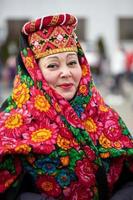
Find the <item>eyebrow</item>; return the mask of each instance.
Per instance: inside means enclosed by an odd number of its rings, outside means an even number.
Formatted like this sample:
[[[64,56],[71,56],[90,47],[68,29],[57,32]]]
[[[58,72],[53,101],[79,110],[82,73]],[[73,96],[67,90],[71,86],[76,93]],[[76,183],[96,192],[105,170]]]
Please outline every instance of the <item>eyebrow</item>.
[[[67,57],[72,56],[76,56],[78,54],[75,53],[71,53],[67,55]]]
[[[50,56],[52,57],[47,57],[47,59],[52,59],[50,58],[54,59],[58,59],[58,56]]]
[[[50,58],[55,59],[59,59],[59,57],[57,56],[49,56],[51,57],[47,57],[47,59],[52,59]],[[68,58],[70,56],[76,56],[76,53],[70,53],[69,55],[68,53],[66,57]]]

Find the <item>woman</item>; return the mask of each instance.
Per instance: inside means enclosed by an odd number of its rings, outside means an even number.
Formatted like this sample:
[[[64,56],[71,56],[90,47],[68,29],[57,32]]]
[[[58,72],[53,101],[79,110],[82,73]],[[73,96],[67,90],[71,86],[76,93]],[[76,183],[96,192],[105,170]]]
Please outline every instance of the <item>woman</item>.
[[[10,199],[42,199],[92,200],[96,199],[107,200],[125,183],[133,180],[133,145],[131,136],[125,124],[116,112],[106,105],[96,88],[93,82],[88,64],[75,32],[77,24],[77,19],[73,16],[69,14],[60,14],[62,15],[48,16],[32,21],[25,24],[22,29],[20,52],[18,56],[18,72],[15,79],[12,95],[5,102],[2,107],[0,117],[0,149],[1,155],[0,172],[1,176],[0,185],[1,198]]]

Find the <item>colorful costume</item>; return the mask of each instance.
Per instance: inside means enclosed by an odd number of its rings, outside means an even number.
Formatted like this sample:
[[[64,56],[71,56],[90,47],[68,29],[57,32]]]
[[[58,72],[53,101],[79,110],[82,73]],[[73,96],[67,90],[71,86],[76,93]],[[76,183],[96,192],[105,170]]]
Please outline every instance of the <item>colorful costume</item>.
[[[38,192],[43,193],[49,197],[57,199],[70,200],[90,200],[107,199],[111,194],[121,175],[122,169],[132,175],[133,169],[133,139],[124,123],[117,113],[105,103],[96,88],[92,79],[89,66],[75,32],[77,21],[75,17],[68,14],[61,15],[44,17],[25,24],[22,30],[20,52],[18,56],[18,71],[14,83],[14,87],[11,95],[1,107],[0,120],[0,192],[2,193],[9,188],[16,188],[25,173],[30,175],[33,183]],[[44,56],[67,51],[77,52],[82,71],[82,76],[77,93],[73,99],[69,102],[62,97],[49,87],[42,74],[38,66],[38,59]]]

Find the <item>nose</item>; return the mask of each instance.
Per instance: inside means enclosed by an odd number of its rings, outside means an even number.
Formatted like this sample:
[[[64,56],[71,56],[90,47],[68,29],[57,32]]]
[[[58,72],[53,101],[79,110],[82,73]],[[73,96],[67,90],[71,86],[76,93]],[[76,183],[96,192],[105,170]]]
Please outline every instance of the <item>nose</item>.
[[[61,67],[61,70],[60,77],[63,78],[71,77],[72,76],[70,68],[66,65],[65,65]]]

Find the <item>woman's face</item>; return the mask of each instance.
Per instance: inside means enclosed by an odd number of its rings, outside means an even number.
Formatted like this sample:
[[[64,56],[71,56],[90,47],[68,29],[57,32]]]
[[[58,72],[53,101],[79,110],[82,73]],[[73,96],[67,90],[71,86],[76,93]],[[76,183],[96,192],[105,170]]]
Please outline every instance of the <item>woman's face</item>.
[[[82,71],[78,60],[77,54],[74,52],[62,52],[64,53],[60,53],[56,54],[41,58],[39,61],[39,66],[45,79],[49,85],[50,86],[58,93],[63,96],[66,100],[71,100],[74,96],[76,92],[82,75]]]

